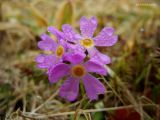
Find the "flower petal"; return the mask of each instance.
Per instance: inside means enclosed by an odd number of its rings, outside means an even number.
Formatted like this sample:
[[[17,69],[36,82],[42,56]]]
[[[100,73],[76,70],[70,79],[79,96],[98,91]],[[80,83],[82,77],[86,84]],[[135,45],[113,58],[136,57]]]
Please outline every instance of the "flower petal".
[[[113,34],[114,33],[114,29],[111,27],[106,27],[104,28],[103,28],[101,32],[100,31],[99,35],[94,38],[93,37],[96,46],[110,46],[114,45],[117,41],[118,40],[118,36]]]
[[[82,63],[86,55],[84,53],[80,52],[70,52],[72,53],[64,54],[66,55],[62,58],[66,61],[68,61],[72,63],[73,64],[77,64]]]
[[[111,61],[110,57],[106,55],[101,53],[94,47],[92,49],[88,49],[89,54],[91,58],[92,59],[99,62],[99,63],[103,64],[107,64],[111,63]]]
[[[64,34],[56,28],[53,26],[49,26],[48,29],[49,32],[55,35],[58,40],[64,39]]]
[[[35,61],[38,63],[37,66],[39,68],[46,69],[44,68],[49,68],[55,64],[56,62],[57,57],[54,55],[50,55],[40,54],[40,55],[36,57]]]
[[[83,53],[87,50],[81,45],[79,44],[81,43],[73,44],[68,43],[67,46],[68,49],[69,47],[70,51],[75,52],[79,52]]]
[[[45,55],[41,54],[35,58],[35,60],[37,63],[41,63],[44,62],[45,58]]]
[[[57,43],[49,36],[45,34],[42,34],[41,37],[42,40],[38,42],[38,47],[43,50],[55,50],[55,49],[57,45]]]
[[[87,61],[84,65],[87,71],[90,72],[94,72],[102,75],[106,75],[107,73],[107,71],[104,66],[105,65],[99,64],[100,63],[96,61],[91,59],[92,60]]]
[[[90,18],[92,19],[87,19],[86,17],[82,17],[80,20],[80,27],[81,33],[83,36],[84,37],[90,37],[90,39],[93,35],[95,30],[96,30],[97,26],[97,18],[95,17]]]
[[[87,75],[83,77],[83,81],[84,85],[87,95],[88,96],[90,100],[94,100],[98,98],[98,94],[104,94],[105,90],[105,88],[103,84],[96,78],[89,74],[87,74]]]
[[[68,24],[64,24],[62,27],[62,29],[64,33],[64,35],[67,41],[73,42],[77,42],[75,41],[79,39],[77,38],[81,38],[80,37],[75,31],[73,28],[71,28],[73,27]]]
[[[106,55],[99,52],[98,51],[97,56],[93,57],[93,59],[97,59],[97,61],[102,62],[104,64],[110,64],[111,62],[111,61],[110,57]]]
[[[66,80],[64,82],[60,88],[60,93],[59,93],[61,97],[66,99],[70,101],[73,101],[77,98],[79,90],[79,79],[78,79],[71,77]]]
[[[66,76],[70,73],[70,69],[69,65],[62,63],[60,63],[56,65],[48,72],[49,76],[49,79],[51,83],[55,83],[59,80],[65,76]]]

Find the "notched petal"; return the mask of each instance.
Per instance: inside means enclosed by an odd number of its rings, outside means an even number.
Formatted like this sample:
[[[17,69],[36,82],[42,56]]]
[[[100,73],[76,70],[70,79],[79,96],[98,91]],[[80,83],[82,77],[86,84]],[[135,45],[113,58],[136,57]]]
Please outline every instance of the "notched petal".
[[[47,69],[51,67],[56,63],[56,58],[57,60],[56,56],[52,55],[50,55],[40,54],[40,55],[36,57],[35,61],[37,62],[37,66],[38,68]]]
[[[53,26],[49,26],[48,28],[48,32],[53,33],[51,34],[55,35],[58,40],[64,39],[64,34],[56,28]]]
[[[118,36],[116,35],[114,35],[114,29],[111,27],[107,27],[103,28],[101,32],[98,34],[100,35],[98,35],[94,38],[93,39],[95,43],[96,46],[112,46],[117,42],[118,38]]]
[[[67,40],[68,41],[73,42],[77,42],[78,38],[80,38],[80,37],[75,31],[72,27],[73,26],[68,25],[70,24],[66,24],[62,26],[62,28],[64,35]]]
[[[103,65],[96,61],[92,59],[88,61],[84,64],[84,65],[87,71],[90,72],[94,72],[102,75],[106,75],[107,74],[107,70],[105,69],[104,65]]]
[[[88,73],[85,77],[84,75],[83,81],[84,85],[87,95],[88,96],[90,100],[94,100],[98,99],[98,94],[104,94],[105,90],[105,88],[103,84],[96,78],[89,74]]]
[[[87,19],[86,17],[82,17],[80,20],[80,25],[81,35],[82,33],[83,37],[87,37],[92,38],[93,35],[95,30],[96,30],[97,26],[97,21],[96,17],[92,17],[91,19]]]
[[[72,63],[73,64],[77,64],[82,63],[86,55],[84,53],[76,52],[70,52],[72,53],[64,54],[66,55],[62,58],[66,61],[68,61]]]
[[[70,73],[70,69],[69,65],[62,63],[60,63],[56,65],[49,71],[48,76],[49,74],[49,79],[51,83],[55,83],[59,80],[65,76],[69,75]]]
[[[79,90],[79,79],[73,78],[71,77],[66,80],[64,82],[60,88],[60,91],[59,95],[63,98],[64,98],[70,101],[73,101],[77,98]]]

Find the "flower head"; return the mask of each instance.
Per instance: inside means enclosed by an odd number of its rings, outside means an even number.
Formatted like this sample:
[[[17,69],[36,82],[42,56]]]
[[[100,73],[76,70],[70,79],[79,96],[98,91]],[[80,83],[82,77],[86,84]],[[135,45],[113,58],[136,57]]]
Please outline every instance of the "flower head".
[[[49,80],[52,83],[57,83],[60,79],[64,79],[64,83],[60,86],[60,96],[70,101],[74,101],[78,96],[80,80],[83,84],[87,95],[90,100],[94,100],[98,98],[98,94],[104,94],[105,88],[101,82],[91,74],[94,73],[106,76],[107,72],[104,66],[105,64],[109,64],[111,60],[108,56],[99,52],[96,48],[96,46],[110,46],[114,45],[117,41],[117,35],[114,34],[114,29],[111,27],[107,27],[103,28],[101,32],[95,37],[92,37],[97,27],[97,18],[93,17],[89,19],[82,17],[80,21],[80,28],[81,34],[76,33],[74,29],[70,25],[66,24],[62,26],[62,32],[52,26],[48,27],[48,31],[54,35],[56,39],[53,38],[46,34],[41,34],[41,41],[38,42],[38,47],[42,50],[47,51],[51,54],[41,54],[38,56],[36,58],[37,65],[39,68],[46,69]]]
[[[71,53],[71,55],[66,57],[65,60],[67,60],[71,63],[70,64],[60,63],[55,66],[50,70],[49,75],[49,79],[51,83],[55,83],[56,82],[64,77],[67,77],[67,81],[66,79],[60,88],[60,96],[70,101],[72,101],[76,99],[78,95],[79,89],[79,84],[80,80],[82,80],[88,97],[89,97],[90,100],[93,100],[98,98],[98,94],[104,94],[105,90],[105,88],[101,82],[96,78],[89,73],[95,73],[99,74],[106,75],[107,71],[106,70],[102,65],[91,59],[86,62],[84,62],[85,55],[81,53]]]
[[[42,34],[41,37],[41,41],[38,42],[38,47],[42,50],[49,52],[51,54],[40,54],[38,57],[37,55],[36,61],[38,64],[37,66],[40,68],[46,68],[48,69],[55,64],[56,64],[63,61],[63,56],[65,55],[67,48],[67,43],[64,39],[63,41],[63,38],[57,35],[59,35],[58,33],[54,35],[57,37],[57,41],[52,38],[48,35],[46,34]]]
[[[109,64],[111,60],[110,59],[108,56],[101,53],[96,49],[96,46],[110,46],[114,45],[117,41],[117,35],[114,35],[114,29],[111,27],[107,27],[103,28],[101,32],[95,37],[93,37],[93,35],[97,27],[97,19],[94,17],[87,19],[86,17],[82,17],[80,21],[80,27],[81,35],[77,34],[73,28],[70,25],[66,24],[62,26],[63,31],[64,33],[65,39],[69,41],[74,43],[76,45],[72,48],[75,50],[78,50],[83,51],[87,50],[88,53],[91,58],[95,58],[98,62],[99,61],[104,64]]]

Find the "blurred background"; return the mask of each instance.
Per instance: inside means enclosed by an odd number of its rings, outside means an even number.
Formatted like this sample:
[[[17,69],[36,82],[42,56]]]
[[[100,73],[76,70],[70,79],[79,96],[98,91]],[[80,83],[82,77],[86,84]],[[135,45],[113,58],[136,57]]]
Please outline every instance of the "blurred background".
[[[0,0],[0,119],[15,120],[27,120],[31,119],[54,120],[160,120],[160,38],[160,0],[136,0],[132,1],[124,0],[47,0]],[[111,26],[115,28],[116,33],[119,37],[118,43],[114,46],[105,48],[102,47],[98,48],[101,52],[108,54],[112,59],[112,63],[107,66],[108,71],[108,75],[100,79],[106,87],[107,90],[104,96],[99,96],[99,100],[95,101],[89,101],[84,94],[79,95],[78,100],[71,103],[66,101],[58,96],[58,89],[62,82],[54,85],[49,84],[45,71],[40,70],[37,68],[34,60],[37,55],[42,52],[37,48],[37,42],[40,40],[39,35],[47,31],[47,26],[53,25],[60,29],[62,24],[68,23],[75,27],[79,32],[79,19],[83,16],[90,17],[95,15],[98,19],[98,28],[95,34],[96,34],[105,26]],[[89,113],[88,109],[95,109]],[[117,107],[121,105],[121,109]],[[78,112],[81,111],[81,116]]]

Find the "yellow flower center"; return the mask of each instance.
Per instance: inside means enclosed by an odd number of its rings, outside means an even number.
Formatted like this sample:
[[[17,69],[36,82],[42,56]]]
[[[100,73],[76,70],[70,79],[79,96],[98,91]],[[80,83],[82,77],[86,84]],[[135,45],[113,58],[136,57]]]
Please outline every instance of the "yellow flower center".
[[[86,48],[92,47],[94,45],[94,41],[91,39],[87,39],[89,38],[85,39],[84,39],[80,41],[81,45],[85,47]]]
[[[64,50],[63,46],[59,45],[61,46],[58,46],[56,50],[56,54],[58,57],[62,57],[62,56],[64,52]]]
[[[72,67],[71,72],[74,77],[80,77],[84,76],[86,72],[85,68],[81,65],[76,65]]]

